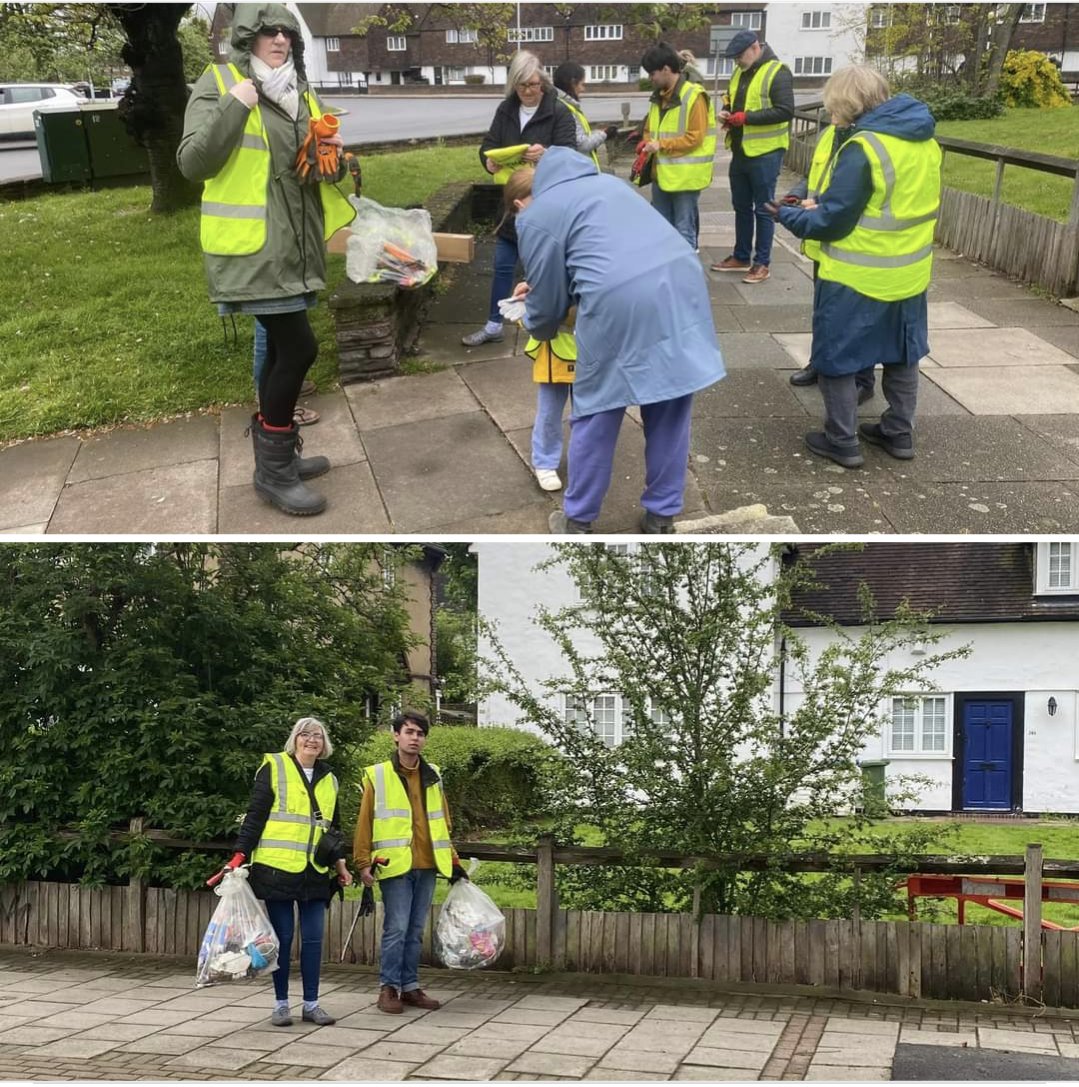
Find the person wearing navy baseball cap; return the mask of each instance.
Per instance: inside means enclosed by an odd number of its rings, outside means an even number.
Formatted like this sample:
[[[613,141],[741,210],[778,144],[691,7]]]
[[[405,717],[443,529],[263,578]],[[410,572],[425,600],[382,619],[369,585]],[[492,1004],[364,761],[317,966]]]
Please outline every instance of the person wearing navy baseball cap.
[[[789,128],[795,107],[792,73],[750,29],[736,31],[723,55],[734,59],[735,67],[722,110],[716,114],[725,131],[725,145],[732,153],[729,172],[732,203],[735,214],[735,252],[710,267],[713,272],[740,272],[744,283],[757,284],[768,279],[775,223],[764,205],[774,202],[776,182],[789,141]]]

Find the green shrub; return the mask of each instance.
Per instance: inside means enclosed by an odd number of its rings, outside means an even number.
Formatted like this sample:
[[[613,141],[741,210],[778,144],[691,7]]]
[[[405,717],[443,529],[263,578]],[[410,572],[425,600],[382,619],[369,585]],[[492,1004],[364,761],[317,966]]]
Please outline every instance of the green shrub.
[[[992,119],[1001,115],[1004,107],[999,95],[984,97],[975,96],[960,87],[947,84],[935,83],[916,77],[897,77],[892,80],[893,93],[905,92],[924,101],[937,121]]]
[[[647,77],[640,77],[638,81],[638,89],[650,92],[654,90],[654,86],[651,80]]]
[[[499,727],[481,728],[439,725],[432,729],[423,757],[440,766],[449,803],[455,838],[478,828],[505,827],[519,820],[541,817],[547,812],[546,771],[552,759],[561,758],[548,744],[538,737],[515,728]],[[366,765],[389,758],[393,750],[392,734],[380,733],[365,745],[361,752],[362,765]]]
[[[1000,85],[1004,101],[1007,106],[1046,109],[1066,107],[1071,106],[1071,99],[1061,79],[1059,71],[1046,54],[1032,50],[1013,50],[1007,54],[1002,71]]]
[[[464,81],[466,85],[480,85],[484,84],[486,77],[484,73],[473,73],[464,75]]]

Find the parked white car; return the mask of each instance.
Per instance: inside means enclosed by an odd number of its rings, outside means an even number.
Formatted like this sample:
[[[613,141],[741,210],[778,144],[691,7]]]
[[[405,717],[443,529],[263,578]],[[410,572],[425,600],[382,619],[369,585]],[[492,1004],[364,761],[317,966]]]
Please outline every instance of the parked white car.
[[[60,110],[73,108],[86,99],[68,86],[60,84],[5,83],[0,85],[0,140],[35,139],[33,115],[36,110]]]

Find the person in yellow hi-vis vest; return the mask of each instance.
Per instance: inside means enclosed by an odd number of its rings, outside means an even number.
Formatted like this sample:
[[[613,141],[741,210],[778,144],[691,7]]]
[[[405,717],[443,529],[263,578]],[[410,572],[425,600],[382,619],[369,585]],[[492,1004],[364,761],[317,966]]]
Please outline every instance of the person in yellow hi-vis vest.
[[[291,515],[311,515],[323,512],[327,500],[305,482],[330,470],[327,457],[300,457],[299,429],[293,417],[303,382],[319,351],[307,314],[326,284],[325,240],[355,217],[355,210],[336,184],[346,173],[339,134],[324,134],[316,144],[319,169],[301,172],[296,160],[309,135],[311,122],[323,119],[323,110],[306,81],[300,25],[285,5],[237,4],[234,10],[229,63],[209,65],[191,91],[177,154],[178,167],[187,179],[204,183],[200,235],[210,296],[222,318],[240,313],[253,315],[266,330],[269,345],[259,381],[257,411],[250,423],[255,465],[254,488],[262,499]]]
[[[384,913],[380,955],[380,988],[377,1006],[382,1013],[401,1014],[405,1005],[428,1010],[438,1009],[441,1003],[420,989],[418,973],[423,931],[433,897],[437,874],[447,878],[451,884],[466,876],[451,842],[451,819],[439,769],[422,758],[430,727],[427,717],[408,709],[391,721],[396,749],[389,760],[365,767],[363,793],[354,838],[354,863],[366,888],[379,883]]]
[[[735,63],[724,107],[717,115],[725,130],[724,144],[732,153],[729,172],[732,205],[735,213],[735,247],[732,254],[711,266],[713,271],[741,273],[743,282],[754,284],[768,280],[775,224],[764,205],[774,201],[776,184],[789,138],[789,126],[795,109],[792,72],[777,59],[771,47],[759,41],[754,31],[746,29],[735,33],[724,54]]]
[[[824,86],[823,99],[837,126],[852,125],[851,132],[823,176],[814,207],[771,205],[771,211],[793,234],[812,243],[818,265],[814,291],[813,332],[810,362],[817,375],[825,409],[824,430],[804,435],[809,451],[850,469],[864,464],[859,438],[879,447],[891,457],[906,461],[914,456],[913,425],[917,394],[919,360],[929,353],[927,295],[932,269],[934,233],[941,200],[941,150],[934,138],[935,121],[926,104],[904,93],[891,96],[887,79],[871,66],[852,66],[836,72]],[[856,374],[879,363],[883,365],[882,391],[888,405],[879,422],[858,424]]]
[[[236,840],[234,854],[225,867],[234,868],[250,860],[249,883],[256,896],[264,900],[269,918],[279,940],[278,967],[272,975],[276,999],[270,1023],[281,1028],[293,1025],[288,996],[291,949],[298,910],[300,933],[300,965],[303,987],[302,1020],[321,1026],[332,1025],[336,1020],[319,1005],[320,968],[325,917],[329,902],[338,887],[348,887],[353,881],[343,854],[321,855],[330,845],[330,838],[319,848],[326,826],[338,828],[338,782],[326,760],[334,751],[326,726],[314,717],[302,717],[295,723],[281,752],[265,754],[256,774],[249,807]]]

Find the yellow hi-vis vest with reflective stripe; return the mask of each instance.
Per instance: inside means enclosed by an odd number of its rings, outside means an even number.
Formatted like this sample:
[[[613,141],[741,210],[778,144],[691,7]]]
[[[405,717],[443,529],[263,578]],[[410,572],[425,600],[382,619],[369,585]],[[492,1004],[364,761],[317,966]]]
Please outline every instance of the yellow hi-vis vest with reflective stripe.
[[[374,808],[372,834],[372,857],[388,858],[389,864],[378,868],[378,878],[383,879],[401,875],[412,869],[413,814],[408,792],[390,760],[364,768],[365,773],[372,783],[374,791]],[[443,789],[440,779],[425,790],[425,804],[434,857],[438,872],[448,878],[452,873],[452,848],[445,814]],[[436,765],[427,763],[436,773],[440,773]]]
[[[547,341],[540,341],[531,336],[525,347],[525,353],[534,360],[532,380],[536,383],[570,383],[574,382],[577,351],[575,338],[572,331],[559,331],[553,340]]]
[[[662,116],[658,102],[651,103],[647,124],[651,138],[659,140],[681,137],[685,135],[690,110],[698,95],[705,94],[708,108],[708,119],[704,139],[686,155],[672,156],[657,152],[655,157],[656,167],[656,181],[661,189],[668,192],[702,190],[709,187],[712,181],[716,146],[716,121],[713,103],[701,86],[683,79],[679,104],[671,106]]]
[[[822,243],[818,274],[821,278],[843,284],[866,296],[883,301],[896,301],[916,296],[928,288],[931,276],[934,232],[940,204],[942,151],[934,139],[915,142],[868,131],[854,134],[847,143],[858,142],[866,154],[872,172],[873,192],[856,226],[845,238]],[[830,172],[825,176],[825,192],[832,176]]]
[[[592,130],[590,125],[585,115],[582,110],[571,103],[568,98],[560,96],[560,100],[580,123],[586,135],[590,135]],[[589,153],[598,170],[600,164],[595,149]]]
[[[821,132],[815,147],[807,181],[807,197],[816,201],[827,186],[825,175],[834,164],[834,146],[836,129],[834,125],[829,125]],[[819,240],[806,238],[802,241],[801,250],[808,257],[815,261],[819,261],[821,244]]]
[[[211,255],[242,256],[259,252],[267,241],[267,197],[271,165],[270,149],[260,107],[256,106],[249,111],[240,143],[233,151],[219,173],[205,182],[201,209],[200,238],[203,251]],[[320,183],[319,188],[323,211],[325,241],[355,217],[356,211],[334,184]],[[238,82],[246,77],[234,64],[211,66],[222,98]],[[314,95],[307,91],[304,98],[312,117],[317,120],[323,115]]]
[[[778,149],[786,149],[789,145],[789,120],[772,124],[753,125],[745,124],[742,129],[742,151],[748,157],[756,157]],[[779,60],[771,60],[760,66],[750,79],[743,108],[746,113],[772,107],[771,87],[782,65]],[[728,95],[733,105],[743,74],[742,69],[736,68],[730,81]],[[725,136],[725,146],[730,149],[732,142],[729,130]]]
[[[292,757],[284,752],[266,754],[259,769],[269,764],[274,797],[273,804],[260,838],[251,857],[252,863],[263,864],[283,871],[296,873],[304,871],[309,863],[318,872],[328,872],[328,868],[316,864],[313,858],[314,850],[323,833],[321,824],[312,811],[307,783]],[[338,781],[333,773],[323,776],[314,786],[314,795],[323,818],[327,823],[332,817],[337,803]]]

